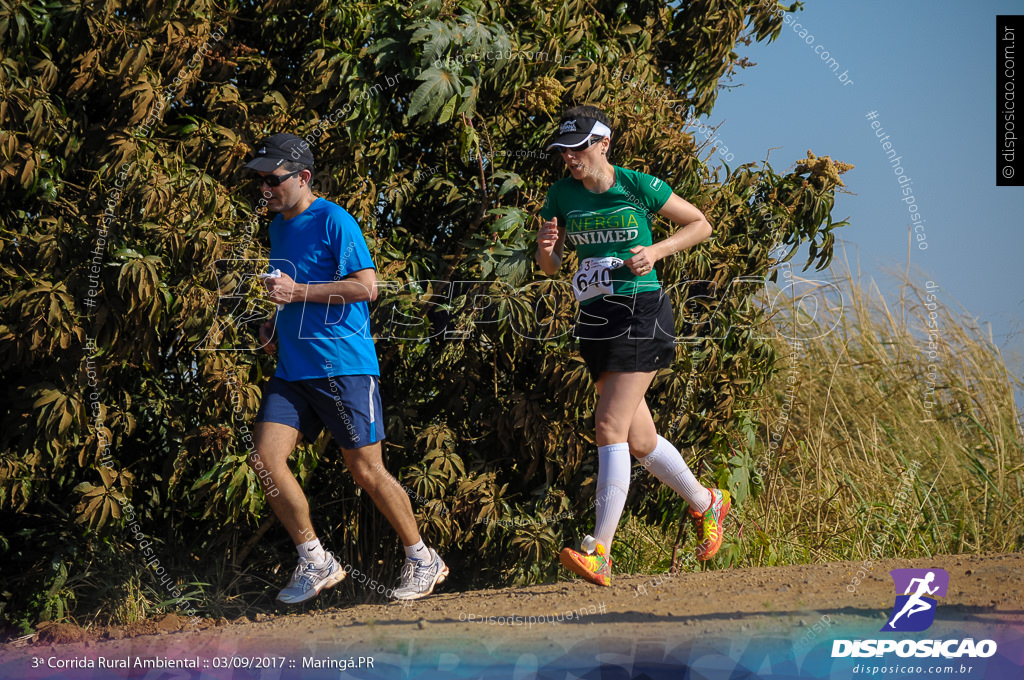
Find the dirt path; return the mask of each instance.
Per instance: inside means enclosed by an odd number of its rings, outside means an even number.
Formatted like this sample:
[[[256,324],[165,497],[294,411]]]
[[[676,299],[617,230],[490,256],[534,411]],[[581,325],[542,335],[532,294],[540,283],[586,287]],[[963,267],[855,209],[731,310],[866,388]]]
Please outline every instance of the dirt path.
[[[198,659],[199,670],[163,669],[172,677],[339,677],[340,671],[352,677],[534,677],[578,677],[601,664],[617,665],[625,673],[606,677],[679,677],[684,666],[694,671],[689,677],[860,677],[851,667],[860,662],[896,664],[908,661],[891,654],[884,659],[831,659],[832,639],[995,639],[1000,651],[991,659],[977,659],[971,677],[1024,678],[1024,554],[980,556],[944,556],[926,560],[884,560],[856,579],[864,564],[852,562],[649,576],[616,576],[610,589],[575,581],[527,587],[457,593],[442,592],[410,605],[363,605],[247,621],[209,623],[187,630],[176,617],[146,623],[149,636],[114,629],[71,644],[58,641],[82,632],[55,627],[30,644],[0,647],[0,677],[150,677],[143,668],[101,670],[98,662],[160,658]],[[950,575],[947,597],[939,599],[935,623],[924,633],[878,633],[890,614],[896,593],[888,570],[907,567],[945,569]],[[56,670],[62,659],[79,659],[86,667]],[[356,668],[338,671],[338,658],[344,666],[351,657]],[[754,675],[733,675],[734,668],[749,668]],[[918,677],[913,675],[875,675],[879,677]],[[234,670],[217,669],[222,665],[242,667]]]

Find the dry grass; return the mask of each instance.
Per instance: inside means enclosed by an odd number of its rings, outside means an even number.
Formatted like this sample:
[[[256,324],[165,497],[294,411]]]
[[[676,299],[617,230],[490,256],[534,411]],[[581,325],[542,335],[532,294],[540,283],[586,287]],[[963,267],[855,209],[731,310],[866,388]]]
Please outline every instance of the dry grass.
[[[887,301],[877,287],[849,274],[849,266],[836,279],[842,294],[842,309],[820,309],[812,322],[791,297],[772,320],[779,329],[798,325],[797,340],[780,339],[776,344],[785,364],[771,393],[755,408],[764,433],[765,449],[754,452],[761,464],[768,461],[763,490],[735,515],[742,528],[737,562],[756,565],[992,551],[1005,552],[1024,549],[1024,440],[1013,394],[1022,381],[1009,373],[998,349],[954,302],[924,278],[904,277],[899,300]],[[776,432],[782,445],[772,451],[768,445]],[[788,420],[784,415],[787,396],[792,403]]]

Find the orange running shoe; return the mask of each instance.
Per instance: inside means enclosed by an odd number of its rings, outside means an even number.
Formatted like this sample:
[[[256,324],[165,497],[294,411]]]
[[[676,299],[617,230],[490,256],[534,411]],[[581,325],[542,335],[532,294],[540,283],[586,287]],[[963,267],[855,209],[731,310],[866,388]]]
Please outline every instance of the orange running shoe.
[[[695,551],[698,561],[708,561],[718,552],[723,540],[723,522],[731,507],[730,495],[728,491],[708,488],[712,495],[712,502],[709,508],[703,513],[697,512],[691,508],[689,513],[695,524],[699,544]]]
[[[593,537],[588,535],[584,539],[581,546],[584,552],[578,552],[569,548],[563,548],[560,554],[560,561],[564,567],[588,581],[597,585],[610,586],[612,561],[604,546]]]

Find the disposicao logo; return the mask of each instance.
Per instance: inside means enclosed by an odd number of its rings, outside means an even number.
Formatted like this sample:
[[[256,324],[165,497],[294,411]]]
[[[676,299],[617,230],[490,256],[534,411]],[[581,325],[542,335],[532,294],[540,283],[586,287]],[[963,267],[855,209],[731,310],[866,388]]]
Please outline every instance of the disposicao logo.
[[[890,571],[897,593],[904,593],[897,596],[891,615],[887,622],[880,630],[885,631],[916,632],[923,631],[930,627],[934,621],[937,608],[937,600],[933,596],[946,597],[949,581],[949,575],[944,569],[897,569]]]
[[[937,600],[930,596],[946,597],[950,577],[944,569],[934,568],[930,569],[898,569],[890,571],[897,594],[892,613],[880,632],[920,632],[930,627],[934,621],[937,608]],[[956,639],[940,640],[834,640],[831,657],[878,657],[894,652],[900,657],[986,658],[996,654],[997,644],[992,640],[982,640],[976,643],[972,638],[961,640]]]

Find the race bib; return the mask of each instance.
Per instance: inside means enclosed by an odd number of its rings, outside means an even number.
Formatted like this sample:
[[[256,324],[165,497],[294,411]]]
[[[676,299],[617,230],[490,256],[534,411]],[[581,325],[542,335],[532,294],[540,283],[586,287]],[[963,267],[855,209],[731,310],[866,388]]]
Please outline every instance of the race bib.
[[[597,296],[613,294],[612,270],[622,266],[623,260],[613,257],[604,257],[602,258],[588,258],[583,261],[578,271],[573,275],[571,280],[575,296],[578,301],[588,300]]]

